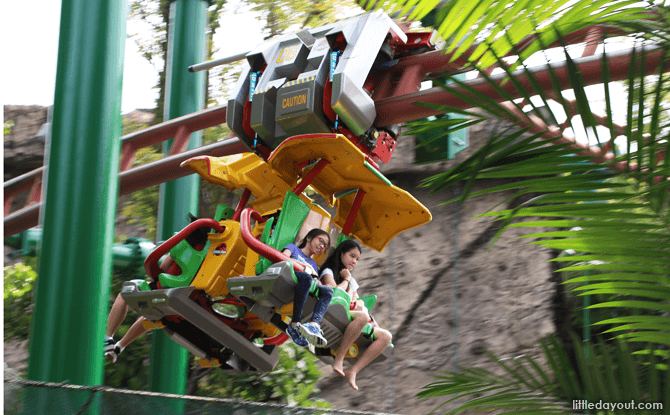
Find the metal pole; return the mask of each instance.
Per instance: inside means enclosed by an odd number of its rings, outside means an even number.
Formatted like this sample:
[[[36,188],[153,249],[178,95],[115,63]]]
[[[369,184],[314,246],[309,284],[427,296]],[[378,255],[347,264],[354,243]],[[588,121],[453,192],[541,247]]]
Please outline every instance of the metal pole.
[[[199,63],[188,67],[189,72],[197,72],[210,69],[214,67],[231,63],[241,60],[245,58],[247,54],[251,52],[250,50],[238,54],[215,60]]]
[[[121,130],[121,99],[126,17],[126,5],[124,0],[63,0],[62,4],[48,179],[45,203],[43,241],[38,270],[31,334],[28,374],[30,380],[100,386],[103,380],[103,338],[111,279],[111,255],[118,188],[118,159]],[[48,397],[39,396],[29,402],[34,413],[48,413]],[[73,398],[74,403],[84,405],[88,396],[81,395]]]
[[[190,74],[187,70],[188,66],[203,61],[205,56],[205,39],[207,2],[200,0],[178,0],[171,3],[168,42],[168,61],[166,79],[165,114],[164,119],[171,119],[198,111],[204,107],[205,73]],[[156,331],[153,335],[148,384],[150,390],[157,392],[184,394],[186,390],[188,361],[188,352],[183,348],[172,341],[161,331]],[[165,240],[187,225],[187,212],[198,214],[199,176],[191,175],[161,185],[159,195],[159,212],[157,238]],[[201,133],[197,132],[191,135],[188,149],[201,146]],[[173,140],[164,143],[163,150],[167,155]]]

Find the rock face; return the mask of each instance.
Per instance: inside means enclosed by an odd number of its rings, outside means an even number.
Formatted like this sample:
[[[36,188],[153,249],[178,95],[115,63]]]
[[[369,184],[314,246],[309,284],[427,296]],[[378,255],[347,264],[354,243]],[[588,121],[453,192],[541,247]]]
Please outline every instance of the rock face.
[[[473,219],[514,194],[508,192],[469,199],[463,206],[457,207],[456,203],[442,204],[454,197],[458,190],[450,189],[434,194],[419,186],[426,177],[448,170],[483,146],[492,132],[507,128],[509,124],[487,121],[470,129],[470,146],[453,160],[419,166],[413,164],[414,139],[401,136],[391,162],[381,167],[384,174],[396,185],[408,191],[431,211],[434,219],[427,225],[399,234],[381,254],[365,248],[354,274],[361,286],[360,295],[375,294],[379,297],[372,313],[380,325],[392,331],[394,346],[393,360],[368,365],[357,377],[358,392],[351,389],[345,379],[333,373],[330,367],[323,365],[324,377],[320,384],[321,396],[338,408],[408,414],[427,414],[449,398],[416,399],[416,395],[442,371],[456,371],[460,367],[477,367],[503,374],[497,364],[484,353],[487,349],[503,359],[526,355],[536,358],[542,356],[537,340],[556,331],[554,303],[557,290],[548,261],[554,254],[549,250],[526,244],[533,241],[517,239],[528,232],[516,227],[506,231],[489,252],[490,245],[500,225],[489,218]],[[478,182],[472,192],[502,183]],[[505,205],[515,207],[527,199],[512,199]],[[455,403],[442,408],[449,411]]]
[[[354,275],[360,284],[360,295],[375,294],[379,297],[372,313],[380,325],[392,331],[394,347],[393,359],[370,365],[358,375],[359,392],[352,390],[346,381],[324,365],[320,396],[333,404],[336,408],[407,414],[428,414],[447,398],[416,399],[415,395],[441,371],[455,371],[459,366],[484,368],[502,374],[499,367],[484,353],[486,349],[505,359],[523,355],[540,357],[537,339],[558,330],[555,326],[554,303],[557,290],[548,261],[554,253],[517,238],[527,231],[517,228],[507,230],[488,253],[489,246],[500,225],[489,218],[472,219],[511,197],[509,192],[470,199],[462,206],[442,204],[454,196],[456,188],[430,195],[429,189],[418,187],[422,180],[436,173],[446,171],[481,147],[492,131],[508,127],[495,122],[486,122],[471,128],[470,148],[458,154],[455,160],[420,166],[412,165],[414,140],[409,137],[401,137],[391,163],[382,167],[384,174],[396,185],[410,192],[432,212],[433,222],[398,235],[381,254],[365,248]],[[5,362],[18,367],[21,359],[7,354],[10,350],[17,354],[22,344],[5,346]],[[478,182],[474,191],[499,184],[495,182]],[[514,207],[526,200],[512,198],[502,206]],[[139,237],[127,227],[118,233]],[[237,200],[227,203],[234,206]]]
[[[48,108],[40,106],[10,106],[4,105],[4,122],[10,121],[14,123],[9,134],[4,136],[4,181],[31,171],[43,165],[46,131],[43,127],[47,121]]]
[[[450,192],[430,196],[425,189],[411,189],[423,177],[417,174],[389,175],[394,183],[408,190],[433,212],[433,222],[397,236],[381,254],[365,248],[354,275],[361,286],[360,295],[375,294],[379,297],[372,313],[380,326],[391,330],[395,347],[392,360],[369,365],[358,376],[359,391],[352,390],[346,381],[324,365],[324,377],[320,384],[321,396],[338,408],[409,414],[427,414],[447,399],[436,398],[421,400],[414,398],[421,388],[433,382],[440,371],[455,371],[459,366],[483,368],[496,371],[498,366],[483,351],[488,350],[501,357],[515,357],[519,355],[540,356],[537,339],[554,332],[552,300],[555,290],[547,260],[551,258],[551,251],[535,246],[526,246],[527,240],[517,240],[523,233],[517,229],[506,231],[489,252],[487,250],[500,225],[490,219],[470,219],[493,207],[509,194],[485,197],[468,201],[458,209],[454,204],[439,206],[451,197]],[[508,205],[513,206],[521,201],[513,199]]]

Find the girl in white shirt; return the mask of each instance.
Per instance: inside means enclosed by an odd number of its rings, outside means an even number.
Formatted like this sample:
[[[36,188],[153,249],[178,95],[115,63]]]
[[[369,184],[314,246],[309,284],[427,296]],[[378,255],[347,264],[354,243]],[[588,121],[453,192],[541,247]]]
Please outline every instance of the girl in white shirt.
[[[375,323],[374,334],[375,338],[373,342],[351,367],[346,372],[342,369],[346,352],[359,336],[367,323],[371,320],[369,314],[362,301],[358,299],[358,284],[351,274],[356,266],[361,254],[361,248],[355,241],[345,240],[340,243],[336,249],[326,260],[322,266],[321,275],[321,283],[327,286],[340,288],[348,293],[351,297],[350,312],[354,319],[350,322],[345,331],[338,353],[332,366],[334,371],[344,377],[353,389],[358,390],[356,383],[356,374],[384,351],[387,345],[391,342],[392,336],[390,332],[381,328]]]

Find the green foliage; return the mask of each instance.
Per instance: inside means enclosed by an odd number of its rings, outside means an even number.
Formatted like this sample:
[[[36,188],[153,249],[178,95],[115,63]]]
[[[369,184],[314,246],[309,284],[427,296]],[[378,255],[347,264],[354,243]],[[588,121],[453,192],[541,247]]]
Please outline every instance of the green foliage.
[[[129,20],[139,29],[131,34],[141,53],[154,67],[159,72],[159,79],[156,87],[159,93],[157,98],[154,122],[158,123],[162,121],[164,112],[165,74],[167,62],[167,37],[169,20],[170,0],[134,0],[129,4],[130,10]],[[215,50],[212,40],[216,31],[220,26],[218,19],[223,11],[227,0],[212,0],[207,11],[207,50],[205,60],[209,60]],[[206,103],[210,105],[212,96],[216,95],[212,90],[213,86],[207,81]]]
[[[148,239],[153,239],[156,234],[158,209],[158,197],[159,185],[143,188],[131,194],[133,198],[122,207],[121,215],[131,218],[128,222],[130,224],[138,224],[146,227],[146,234]],[[145,164],[160,159],[162,156],[160,152],[151,147],[145,147],[136,152],[134,166]]]
[[[258,0],[251,0],[250,3],[255,5],[252,10],[258,12],[261,19],[265,21],[264,28],[265,40],[282,34],[300,30],[304,28],[316,28],[335,21],[339,13],[345,10],[351,12],[353,6],[350,2],[339,0],[309,1],[294,2],[288,1]]]
[[[14,121],[10,120],[4,122],[3,131],[3,133],[5,136],[11,133],[11,130],[14,125],[15,125]]]
[[[591,402],[624,403],[661,403],[667,406],[668,396],[662,392],[670,383],[670,372],[662,361],[667,361],[667,352],[660,350],[650,353],[632,354],[626,342],[620,341],[613,344],[603,343],[597,344],[583,343],[573,335],[573,344],[576,356],[576,363],[572,363],[564,348],[552,335],[548,340],[540,342],[550,370],[545,369],[536,361],[526,356],[512,359],[501,359],[490,353],[489,357],[503,369],[505,376],[497,375],[487,370],[462,368],[462,372],[447,372],[435,377],[439,380],[424,387],[417,397],[426,398],[450,395],[450,399],[443,403],[440,407],[464,398],[472,398],[442,413],[449,414],[466,410],[487,411],[494,410],[501,414],[555,414],[574,413],[573,401],[587,399]],[[630,411],[617,409],[615,413],[628,414],[641,413],[636,407]]]
[[[21,297],[31,290],[37,275],[35,271],[29,266],[19,262],[18,263],[4,268],[4,299]]]
[[[623,0],[615,2],[558,0],[549,2],[542,0],[507,0],[503,1],[489,0],[478,1],[464,0],[454,0],[448,2],[436,13],[434,27],[446,42],[446,53],[454,53],[454,59],[464,54],[471,46],[476,49],[466,58],[481,67],[487,67],[495,63],[498,57],[502,57],[513,51],[523,41],[527,41],[520,55],[519,61],[524,61],[534,53],[559,40],[562,36],[592,25],[606,25],[628,20],[639,20],[649,17],[642,14],[646,11],[637,0]],[[438,0],[389,0],[382,2],[370,0],[358,0],[357,3],[367,10],[374,8],[385,8],[390,12],[398,13],[398,17],[408,16],[409,20],[420,20],[433,11],[438,4]],[[536,39],[527,39],[530,34],[536,35]]]
[[[143,124],[129,119],[125,117],[122,117],[122,130],[121,135],[124,136],[144,129],[148,127],[148,124]]]
[[[4,306],[3,310],[4,314],[4,339],[7,340],[15,339],[22,340],[28,339],[32,314],[33,286],[35,285],[37,274],[34,270],[36,267],[36,258],[27,258],[25,263],[18,263],[10,266],[4,267]]]
[[[133,0],[129,5],[129,26],[131,22],[138,30],[129,36],[135,41],[142,56],[150,62],[159,73],[159,80],[155,87],[159,93],[156,103],[154,123],[159,123],[163,120],[165,83],[165,71],[167,63],[167,39],[170,4],[170,0]]]
[[[524,237],[541,239],[531,243],[554,249],[576,251],[577,255],[560,260],[583,263],[566,267],[562,271],[588,271],[594,274],[569,281],[592,283],[579,289],[579,295],[617,295],[610,301],[592,305],[591,308],[629,309],[646,310],[649,315],[667,315],[670,296],[670,262],[667,258],[670,251],[670,239],[668,207],[670,203],[667,182],[670,171],[668,161],[656,165],[657,155],[669,154],[667,127],[660,115],[659,101],[668,95],[668,85],[660,83],[648,116],[653,126],[646,140],[641,138],[642,124],[632,125],[633,108],[644,108],[643,94],[629,94],[627,104],[629,121],[626,152],[608,163],[609,170],[603,170],[588,163],[593,157],[577,155],[580,149],[570,149],[568,143],[547,146],[545,132],[524,136],[525,129],[514,129],[491,136],[486,145],[462,163],[448,171],[430,178],[424,183],[437,191],[461,182],[466,183],[461,199],[504,190],[517,189],[517,195],[530,193],[542,195],[514,209],[489,212],[480,216],[493,216],[505,222],[498,235],[510,227],[551,227],[549,231],[530,234]],[[569,86],[575,91],[578,112],[587,130],[600,144],[617,135],[610,121],[609,131],[599,131],[588,99],[584,91],[585,84],[569,55],[565,52]],[[670,345],[670,320],[661,323],[647,324],[620,317],[606,323],[634,330],[620,335],[635,340]],[[461,91],[443,83],[442,87],[486,111],[488,115],[518,121],[512,110],[522,111],[518,105],[510,102],[503,106],[455,79]],[[548,108],[549,93],[538,87],[530,90],[513,79],[509,68],[503,68],[517,94],[532,103],[531,96],[537,95]],[[628,83],[644,85],[646,76],[641,70],[645,56],[638,53],[631,67]],[[475,179],[515,179],[510,183],[471,194],[471,189]],[[552,93],[567,115],[572,113],[561,96],[561,87]],[[606,82],[607,112],[606,119],[612,120],[612,99]],[[485,79],[504,98],[512,96],[484,74]],[[608,81],[608,56],[602,55],[602,78]],[[547,115],[534,111],[548,126],[555,120],[551,110]],[[540,83],[524,66],[525,73],[534,87]],[[555,73],[549,72],[553,85],[561,85]],[[440,120],[432,122],[432,128],[440,128]],[[534,220],[517,222],[523,216]],[[637,151],[632,151],[631,143],[637,144]],[[577,226],[583,229],[578,231],[570,229]],[[553,230],[564,227],[571,230]]]
[[[303,406],[315,406],[327,408],[332,406],[323,400],[310,398],[318,390],[316,384],[321,379],[321,373],[317,365],[318,360],[303,348],[299,348],[291,344],[286,344],[279,348],[280,359],[277,368],[269,373],[249,375],[228,375],[220,369],[208,369],[206,374],[199,381],[198,395],[220,398],[228,398],[241,399],[260,402],[269,402]]]

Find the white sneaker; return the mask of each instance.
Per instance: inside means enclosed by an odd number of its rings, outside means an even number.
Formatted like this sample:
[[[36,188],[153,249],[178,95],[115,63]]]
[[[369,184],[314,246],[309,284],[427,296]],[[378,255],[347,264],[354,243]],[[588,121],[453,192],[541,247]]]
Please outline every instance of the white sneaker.
[[[320,327],[316,323],[311,322],[299,326],[300,333],[306,338],[308,342],[316,347],[321,348],[326,347],[328,342],[323,333]]]
[[[113,347],[112,349],[105,352],[105,355],[106,359],[113,363],[115,363],[120,353],[123,351],[124,347],[121,346],[120,342],[117,342]]]

